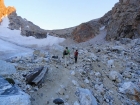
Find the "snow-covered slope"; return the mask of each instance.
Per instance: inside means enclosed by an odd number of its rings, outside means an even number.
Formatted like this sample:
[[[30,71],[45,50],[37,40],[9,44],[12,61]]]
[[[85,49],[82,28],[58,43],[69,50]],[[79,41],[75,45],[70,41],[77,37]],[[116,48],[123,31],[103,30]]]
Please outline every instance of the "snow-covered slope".
[[[20,54],[27,52],[25,53],[33,51],[32,50],[32,48],[40,48],[50,46],[61,43],[62,42],[66,39],[62,38],[54,37],[53,36],[47,35],[47,38],[41,39],[37,39],[31,36],[29,37],[27,37],[20,35],[20,30],[12,30],[8,29],[9,20],[8,17],[4,17],[2,22],[0,26],[0,59],[4,53],[2,52],[8,52],[9,54],[13,52],[15,52],[15,54],[21,53]]]

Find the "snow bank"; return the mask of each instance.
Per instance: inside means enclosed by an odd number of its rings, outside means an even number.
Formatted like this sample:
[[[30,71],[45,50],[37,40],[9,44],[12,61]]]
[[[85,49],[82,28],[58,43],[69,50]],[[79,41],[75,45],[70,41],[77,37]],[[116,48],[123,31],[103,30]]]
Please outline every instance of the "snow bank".
[[[8,53],[13,52],[17,53],[15,54],[21,53],[25,53],[32,52],[32,50],[28,48],[39,48],[56,45],[64,41],[66,39],[62,38],[56,37],[49,35],[47,35],[47,38],[41,39],[36,39],[36,38],[31,36],[29,37],[24,36],[20,35],[21,31],[22,30],[11,30],[7,28],[9,23],[9,21],[8,17],[4,17],[2,23],[0,25],[0,49],[1,47],[0,52],[0,59],[1,57],[4,51],[4,53],[10,52]]]
[[[15,44],[29,46],[43,47],[44,46],[52,46],[52,45],[60,43],[64,41],[65,40],[64,38],[60,38],[48,35],[47,34],[47,38],[41,39],[37,39],[31,36],[29,37],[24,36],[20,35],[21,31],[19,30],[11,30],[7,28],[9,23],[9,21],[8,17],[5,17],[4,19],[3,17],[3,21],[0,26],[0,38],[6,41],[8,41]]]
[[[9,24],[9,20],[8,17],[4,17],[3,16],[2,21],[0,25],[0,27],[6,27],[7,28]]]

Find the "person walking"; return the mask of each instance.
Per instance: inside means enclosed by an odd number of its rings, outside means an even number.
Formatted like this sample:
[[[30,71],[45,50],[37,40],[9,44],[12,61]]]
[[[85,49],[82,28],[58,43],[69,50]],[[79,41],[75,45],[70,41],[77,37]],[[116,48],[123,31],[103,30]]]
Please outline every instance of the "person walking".
[[[78,50],[77,49],[74,53],[75,63],[77,63],[78,54]]]
[[[67,46],[63,52],[63,57],[65,60],[65,67],[68,66],[68,58],[70,55],[70,51]]]

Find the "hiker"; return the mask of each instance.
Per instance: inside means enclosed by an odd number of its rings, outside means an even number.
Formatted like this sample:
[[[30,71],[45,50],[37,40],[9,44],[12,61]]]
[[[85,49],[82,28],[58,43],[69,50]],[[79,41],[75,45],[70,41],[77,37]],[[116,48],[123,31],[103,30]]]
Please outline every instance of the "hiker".
[[[63,52],[63,57],[61,58],[63,58],[67,55],[71,56],[70,55],[70,51],[67,46],[66,48]]]
[[[66,65],[69,66],[67,64],[68,58],[70,55],[70,51],[67,46],[66,48],[63,52],[63,57],[61,58],[65,58],[65,67]]]
[[[77,63],[78,54],[78,50],[77,49],[74,53],[75,63]]]

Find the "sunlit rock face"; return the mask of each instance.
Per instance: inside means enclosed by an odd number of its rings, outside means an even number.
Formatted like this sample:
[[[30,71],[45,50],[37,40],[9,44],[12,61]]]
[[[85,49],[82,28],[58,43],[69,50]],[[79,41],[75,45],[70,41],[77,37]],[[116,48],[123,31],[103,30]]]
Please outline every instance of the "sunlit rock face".
[[[72,34],[73,34],[73,39],[78,42],[83,42],[89,39],[90,39],[90,38],[95,36],[94,32],[92,31],[92,27],[88,24],[86,23],[84,23],[80,25],[76,28],[75,29]]]
[[[2,17],[3,17],[12,13],[16,11],[17,10],[13,7],[9,7],[11,6],[6,7],[4,3],[4,0],[0,0],[0,23],[2,21]]]
[[[115,5],[110,12],[109,12],[103,16],[100,20],[102,23],[106,24],[107,30],[106,40],[120,40],[122,38],[129,38],[133,39],[140,38],[140,8],[139,4],[140,6],[140,1],[138,0],[119,0],[119,2],[115,4]]]
[[[83,23],[75,28],[73,32],[72,31],[72,36],[73,40],[76,40],[74,41],[81,43],[79,42],[84,42],[90,39],[95,37],[95,35],[99,33],[99,29],[100,25],[98,22],[99,21],[91,21],[93,22],[89,21],[91,22]]]
[[[2,22],[2,19],[4,16],[8,16],[9,20],[9,26],[8,28],[12,30],[21,30],[21,35],[29,37],[27,36],[33,36],[37,38],[46,38],[46,36],[47,32],[39,27],[40,26],[35,25],[31,22],[26,20],[27,19],[24,19],[21,17],[17,15],[16,10],[14,7],[9,7],[11,6],[6,7],[4,3],[4,0],[0,0],[0,22]]]

